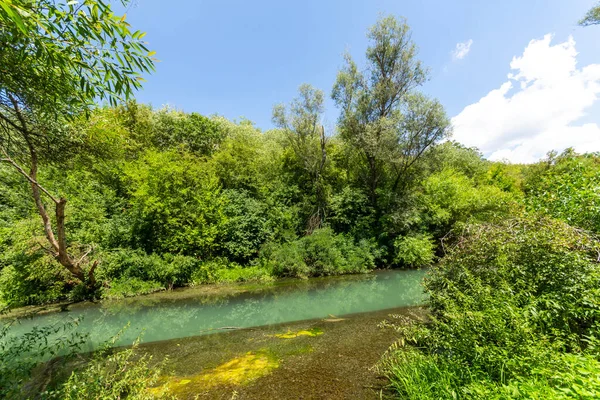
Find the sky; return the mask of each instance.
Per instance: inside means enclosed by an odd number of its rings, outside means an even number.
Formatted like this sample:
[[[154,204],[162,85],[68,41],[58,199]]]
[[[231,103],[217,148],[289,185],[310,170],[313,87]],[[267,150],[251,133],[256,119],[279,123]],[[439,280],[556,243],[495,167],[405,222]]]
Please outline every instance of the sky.
[[[478,147],[487,158],[515,162],[534,162],[550,151],[573,147],[580,152],[600,150],[600,26],[581,28],[576,23],[594,4],[595,0],[370,0],[245,1],[241,0],[135,0],[127,9],[127,19],[133,28],[147,31],[146,41],[159,59],[155,73],[147,77],[143,88],[136,96],[139,101],[158,107],[165,105],[206,115],[218,114],[234,120],[249,119],[262,129],[272,129],[271,114],[273,105],[292,101],[301,83],[309,83],[325,92],[327,97],[324,125],[332,133],[339,114],[329,96],[338,70],[343,64],[343,53],[348,52],[364,67],[364,54],[368,44],[366,33],[382,14],[405,17],[412,30],[412,37],[419,49],[418,56],[430,70],[430,80],[419,90],[443,103],[453,126],[453,139],[466,145]]]

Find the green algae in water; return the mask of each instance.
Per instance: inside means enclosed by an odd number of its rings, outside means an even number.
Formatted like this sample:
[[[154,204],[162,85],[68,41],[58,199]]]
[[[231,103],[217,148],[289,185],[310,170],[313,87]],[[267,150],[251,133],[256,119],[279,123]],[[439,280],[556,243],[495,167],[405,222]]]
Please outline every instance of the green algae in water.
[[[319,328],[313,328],[309,330],[301,330],[293,332],[289,329],[286,333],[282,333],[273,335],[275,337],[283,339],[291,339],[296,338],[302,336],[315,337],[323,334],[323,331]]]
[[[205,390],[224,385],[237,386],[245,385],[268,374],[273,370],[279,367],[279,360],[267,351],[254,352],[249,352],[239,357],[234,358],[212,369],[195,375],[182,377],[172,376],[162,378],[163,383],[158,387],[150,389],[150,393],[157,395],[167,392],[177,395],[187,394]]]

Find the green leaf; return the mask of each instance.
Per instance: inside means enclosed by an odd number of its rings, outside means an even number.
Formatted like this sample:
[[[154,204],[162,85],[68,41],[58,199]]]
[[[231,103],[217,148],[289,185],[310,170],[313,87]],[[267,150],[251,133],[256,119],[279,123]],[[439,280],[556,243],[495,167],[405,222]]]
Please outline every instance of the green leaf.
[[[22,19],[18,9],[7,1],[0,1],[0,6],[4,9],[8,16],[17,26],[22,32],[26,34],[27,30]]]

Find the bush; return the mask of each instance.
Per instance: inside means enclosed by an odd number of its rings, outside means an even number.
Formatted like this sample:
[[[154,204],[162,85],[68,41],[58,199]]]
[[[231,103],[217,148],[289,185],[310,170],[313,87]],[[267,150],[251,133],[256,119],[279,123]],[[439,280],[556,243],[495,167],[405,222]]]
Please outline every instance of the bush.
[[[215,281],[216,283],[233,282],[270,282],[274,279],[270,270],[260,266],[255,266],[243,267],[238,265],[233,267],[217,270]]]
[[[110,399],[118,400],[126,398],[131,400],[176,399],[164,392],[156,393],[149,391],[150,387],[156,383],[159,377],[160,369],[150,366],[151,357],[137,355],[138,341],[136,341],[133,346],[127,349],[115,352],[108,348],[95,353],[92,358],[84,367],[74,371],[65,383],[61,384],[57,390],[50,393],[50,397],[67,400]]]
[[[134,244],[150,253],[154,252],[182,254],[190,256],[207,257],[217,246],[215,241],[224,221],[223,209],[224,199],[220,192],[219,181],[210,165],[186,153],[179,153],[172,151],[160,152],[148,150],[140,158],[125,165],[124,170],[131,209]]]
[[[167,253],[162,255],[154,254],[146,254],[143,250],[118,249],[110,252],[104,252],[100,255],[101,263],[97,275],[97,280],[103,280],[110,288],[104,293],[110,297],[121,297],[147,293],[161,289],[170,289],[177,286],[182,286],[191,282],[194,271],[199,268],[199,260],[190,256],[175,255]]]
[[[39,244],[42,239],[38,236],[35,228],[39,227],[34,220],[21,220],[9,228],[0,228],[0,280],[0,304],[11,307],[15,307],[53,302],[66,298],[68,287],[69,275],[52,257],[40,248]],[[32,231],[36,233],[32,238]]]
[[[420,223],[421,227],[437,236],[441,237],[454,227],[470,221],[489,221],[498,220],[509,215],[515,203],[515,195],[504,191],[494,185],[481,185],[465,175],[452,169],[445,169],[440,172],[433,174],[423,181],[421,191],[418,197],[421,211]]]
[[[224,196],[227,200],[224,206],[224,213],[226,217],[217,239],[221,253],[230,259],[241,262],[245,262],[257,256],[261,245],[272,235],[270,227],[265,203],[253,198],[246,191],[230,190],[224,190]]]
[[[49,326],[35,327],[30,331],[20,336],[10,336],[10,324],[4,324],[0,331],[0,398],[13,399],[45,398],[50,399],[99,399],[116,400],[125,398],[134,400],[172,398],[168,393],[152,393],[148,390],[158,379],[161,369],[150,365],[151,357],[137,354],[139,339],[128,349],[117,351],[112,348],[120,335],[119,333],[100,350],[91,354],[80,356],[76,354],[83,349],[88,337],[77,332],[78,319]]]
[[[397,238],[394,243],[395,253],[394,261],[402,265],[410,267],[424,267],[432,264],[435,257],[435,247],[431,235],[411,235]]]
[[[579,399],[600,396],[595,375],[584,371],[597,367],[600,354],[596,336],[600,325],[600,269],[597,259],[600,243],[584,232],[558,221],[533,216],[521,217],[496,224],[470,224],[455,238],[447,256],[430,270],[425,285],[430,297],[431,323],[425,326],[399,328],[405,338],[423,350],[401,348],[392,352],[385,369],[397,393],[407,398],[510,398],[519,396],[537,398],[552,398],[582,388]],[[580,366],[580,372],[570,372],[570,366]],[[592,395],[583,395],[586,386]],[[443,387],[434,382],[446,382]]]
[[[32,370],[43,362],[60,354],[69,356],[73,356],[75,352],[79,351],[87,340],[87,336],[78,333],[75,328],[79,325],[79,320],[71,320],[64,323],[34,328],[25,334],[18,336],[10,335],[11,326],[18,322],[4,320],[0,329],[0,398],[13,399],[33,397],[31,393],[26,393],[25,386],[30,383]]]
[[[568,149],[560,155],[556,156],[551,154],[548,159],[531,167],[525,181],[526,205],[531,209],[565,221],[569,224],[600,233],[600,157],[596,154],[577,155],[572,149]]]
[[[166,288],[158,282],[150,281],[145,281],[138,278],[125,277],[115,279],[110,282],[109,287],[103,289],[102,293],[102,297],[108,299],[118,299],[157,292]]]
[[[243,267],[236,263],[230,262],[225,258],[216,258],[200,264],[198,269],[195,270],[191,279],[192,283],[196,285],[200,284],[215,283],[238,282],[256,281],[267,282],[273,279],[271,271],[263,266],[251,266]]]
[[[268,264],[273,268],[273,272],[279,276],[291,276],[305,278],[311,276],[318,276],[365,272],[375,267],[374,245],[370,242],[362,239],[357,245],[349,238],[344,235],[336,235],[330,227],[316,229],[312,234],[292,242],[278,246],[268,251]]]
[[[280,276],[286,276],[306,278],[311,275],[311,270],[305,261],[305,252],[300,239],[286,244],[282,244],[266,251],[269,253],[267,261],[262,261],[271,267],[275,275]]]

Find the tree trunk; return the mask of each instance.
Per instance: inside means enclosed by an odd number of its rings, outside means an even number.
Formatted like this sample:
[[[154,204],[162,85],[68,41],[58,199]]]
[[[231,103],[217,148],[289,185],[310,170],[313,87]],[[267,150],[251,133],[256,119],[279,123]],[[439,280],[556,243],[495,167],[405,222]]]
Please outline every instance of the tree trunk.
[[[58,262],[62,265],[75,277],[81,281],[86,283],[91,287],[95,286],[94,272],[97,262],[90,269],[87,277],[80,265],[87,255],[86,252],[77,262],[70,256],[67,249],[67,245],[65,225],[65,208],[67,200],[63,198],[57,199],[50,192],[40,185],[37,179],[38,165],[38,159],[35,146],[31,139],[33,134],[29,129],[28,122],[25,115],[21,111],[18,101],[14,97],[10,96],[10,98],[18,124],[3,116],[3,120],[8,121],[13,128],[22,135],[29,151],[30,161],[30,169],[28,174],[17,162],[10,157],[6,149],[1,149],[4,156],[0,161],[9,162],[22,175],[30,182],[32,193],[38,212],[42,219],[45,235],[51,247],[49,250]],[[52,201],[55,205],[56,229],[56,236],[52,228],[52,223],[42,199],[42,193],[46,194]]]

